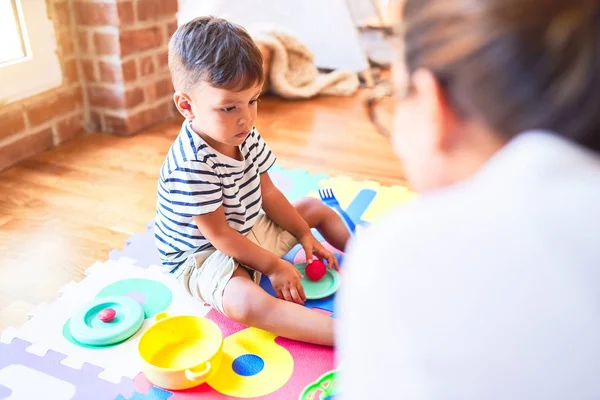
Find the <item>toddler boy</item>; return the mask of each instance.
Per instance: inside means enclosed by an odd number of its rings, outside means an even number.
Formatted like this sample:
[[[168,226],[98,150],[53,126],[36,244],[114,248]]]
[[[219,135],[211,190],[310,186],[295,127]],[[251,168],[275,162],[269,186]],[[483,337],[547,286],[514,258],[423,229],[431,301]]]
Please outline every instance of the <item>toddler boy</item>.
[[[329,267],[338,269],[337,259],[319,243],[311,232],[311,227],[319,230],[328,242],[338,249],[344,250],[349,237],[347,229],[336,213],[315,199],[306,199],[293,206],[273,184],[268,173],[276,158],[255,128],[259,97],[264,80],[261,52],[244,29],[223,19],[201,16],[179,27],[169,42],[169,66],[175,91],[174,102],[185,119],[180,132],[167,155],[160,172],[155,230],[156,243],[164,265],[181,280],[192,295],[234,320],[272,332],[280,336],[318,344],[333,345],[333,319],[301,306],[306,299],[300,279],[301,275],[291,264],[280,258],[298,243],[302,244],[309,260],[315,256],[326,261]],[[268,276],[278,297],[272,297],[258,285],[262,273]]]

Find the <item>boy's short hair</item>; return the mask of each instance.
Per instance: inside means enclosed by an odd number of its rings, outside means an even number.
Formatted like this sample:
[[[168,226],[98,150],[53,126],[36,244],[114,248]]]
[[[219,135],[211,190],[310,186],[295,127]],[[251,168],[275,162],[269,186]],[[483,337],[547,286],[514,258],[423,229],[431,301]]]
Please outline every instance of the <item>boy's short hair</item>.
[[[223,19],[210,16],[202,16],[194,19],[180,26],[170,39],[168,58],[171,76],[175,90],[187,91],[199,82],[204,81],[215,87],[237,91],[247,89],[257,84],[262,84],[264,80],[262,53],[244,28]]]

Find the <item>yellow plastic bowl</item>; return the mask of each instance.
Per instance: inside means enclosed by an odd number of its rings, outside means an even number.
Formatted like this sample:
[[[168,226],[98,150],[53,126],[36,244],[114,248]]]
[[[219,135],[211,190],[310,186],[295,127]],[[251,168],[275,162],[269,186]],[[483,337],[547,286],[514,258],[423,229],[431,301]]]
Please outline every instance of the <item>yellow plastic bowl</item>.
[[[148,380],[155,385],[166,389],[179,390],[186,389],[197,386],[205,382],[213,376],[220,366],[222,357],[223,335],[219,327],[213,322],[205,318],[196,316],[171,316],[163,312],[156,315],[154,324],[144,332],[139,341],[138,350],[141,357],[144,362],[144,372]]]

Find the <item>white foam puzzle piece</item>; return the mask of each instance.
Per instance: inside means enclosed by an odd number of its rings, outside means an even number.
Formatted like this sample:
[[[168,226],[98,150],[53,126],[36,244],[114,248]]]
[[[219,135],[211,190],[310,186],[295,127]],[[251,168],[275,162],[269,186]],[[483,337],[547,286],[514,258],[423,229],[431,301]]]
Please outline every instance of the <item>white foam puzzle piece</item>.
[[[75,368],[80,369],[84,362],[95,365],[106,370],[98,376],[102,379],[118,383],[122,376],[133,379],[142,371],[142,364],[137,349],[139,338],[148,327],[153,323],[152,319],[147,319],[140,330],[125,342],[115,346],[104,348],[85,348],[74,344],[63,337],[63,328],[66,322],[84,305],[95,298],[98,292],[107,286],[120,280],[141,278],[155,280],[167,286],[172,291],[172,302],[165,311],[174,315],[206,315],[210,308],[190,296],[180,284],[161,267],[155,266],[145,269],[134,266],[128,258],[93,264],[84,274],[88,275],[79,283],[70,282],[60,290],[60,296],[52,303],[39,307],[25,324],[19,328],[9,328],[2,332],[0,340],[8,344],[14,337],[33,343],[26,351],[42,356],[50,349],[68,356],[61,363]]]
[[[29,368],[23,365],[11,365],[0,370],[0,385],[4,386],[13,391],[6,400],[19,400],[48,399],[48,395],[51,394],[53,400],[71,400],[75,394],[76,389],[72,384]]]

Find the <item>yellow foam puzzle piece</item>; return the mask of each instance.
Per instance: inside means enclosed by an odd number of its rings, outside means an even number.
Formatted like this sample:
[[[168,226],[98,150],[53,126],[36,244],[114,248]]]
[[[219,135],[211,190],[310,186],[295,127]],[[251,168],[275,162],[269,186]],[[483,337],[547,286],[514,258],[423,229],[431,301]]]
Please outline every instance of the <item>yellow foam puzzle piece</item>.
[[[267,395],[281,388],[292,376],[294,365],[293,358],[289,351],[279,344],[275,343],[276,335],[259,329],[250,327],[226,337],[223,346],[223,357],[220,370],[207,383],[217,391],[225,395],[243,398],[252,398]],[[241,376],[234,372],[232,366],[234,360],[238,357],[247,354],[253,354],[261,357],[264,362],[264,369],[258,374],[251,376]]]
[[[363,189],[371,189],[375,191],[376,195],[372,202],[364,213],[362,219],[367,222],[372,222],[378,218],[387,211],[397,206],[413,200],[417,195],[406,187],[397,185],[391,186],[383,186],[379,183],[374,181],[357,181],[347,177],[335,177],[333,178],[325,179],[319,182],[320,188],[328,188],[332,189],[342,208],[346,209],[359,192]],[[311,191],[307,197],[319,198],[318,191]]]

